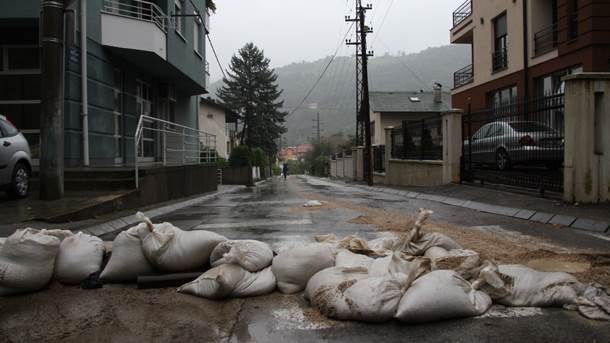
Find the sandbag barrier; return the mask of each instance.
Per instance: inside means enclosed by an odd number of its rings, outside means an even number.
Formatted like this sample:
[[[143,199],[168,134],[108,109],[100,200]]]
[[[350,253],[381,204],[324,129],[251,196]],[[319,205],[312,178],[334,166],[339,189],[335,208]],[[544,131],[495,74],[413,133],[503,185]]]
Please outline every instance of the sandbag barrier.
[[[498,265],[491,261],[483,260],[476,251],[464,249],[448,236],[434,232],[422,233],[422,227],[433,211],[421,209],[413,227],[369,241],[353,235],[340,239],[333,235],[314,236],[316,242],[299,245],[276,254],[267,243],[253,240],[230,240],[211,231],[184,231],[168,223],[154,224],[141,213],[136,214],[142,223],[119,234],[114,240],[109,260],[104,264],[104,243],[98,238],[82,233],[75,234],[66,230],[47,230],[23,229],[2,240],[0,246],[0,297],[42,290],[53,280],[68,285],[80,284],[84,288],[95,288],[102,283],[132,283],[144,279],[153,284],[170,285],[174,274],[179,281],[195,278],[177,288],[177,292],[215,300],[259,296],[278,291],[285,294],[304,292],[304,297],[321,313],[331,319],[382,322],[396,319],[408,323],[419,323],[483,315],[495,303],[507,306],[532,307],[559,307],[577,311],[586,318],[610,321],[610,296],[602,286],[597,284],[583,284],[570,274],[559,272],[540,272],[522,265]]]

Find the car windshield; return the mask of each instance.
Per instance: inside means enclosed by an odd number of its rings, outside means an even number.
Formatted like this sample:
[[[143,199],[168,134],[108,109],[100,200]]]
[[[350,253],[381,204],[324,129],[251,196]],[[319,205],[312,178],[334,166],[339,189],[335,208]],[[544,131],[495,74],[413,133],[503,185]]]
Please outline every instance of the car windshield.
[[[2,131],[3,135],[3,136],[10,137],[17,135],[19,131],[9,122],[5,120],[1,119],[0,120],[0,130]]]
[[[510,125],[515,131],[520,132],[552,132],[555,131],[551,128],[545,125],[540,124],[535,122],[516,122],[514,123],[510,123]]]

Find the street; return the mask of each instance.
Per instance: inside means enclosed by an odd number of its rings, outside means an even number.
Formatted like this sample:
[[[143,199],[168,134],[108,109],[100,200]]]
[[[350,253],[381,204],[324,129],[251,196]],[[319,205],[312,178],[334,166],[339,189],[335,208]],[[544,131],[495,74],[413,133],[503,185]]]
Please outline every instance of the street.
[[[215,342],[456,342],[606,342],[610,340],[610,327],[607,322],[588,321],[577,313],[561,309],[510,308],[494,305],[487,314],[480,317],[419,325],[406,325],[395,321],[383,324],[330,321],[311,308],[301,295],[283,295],[277,292],[257,298],[212,301],[176,293],[174,288],[139,290],[133,285],[105,285],[103,289],[89,290],[52,284],[48,289],[32,294],[0,299],[0,341],[125,342],[188,341]],[[177,211],[154,222],[167,221],[184,230],[211,230],[232,239],[255,239],[269,243],[276,251],[314,240],[314,235],[335,233],[339,238],[353,233],[370,239],[385,234],[379,230],[393,230],[410,223],[419,208],[429,208],[435,212],[426,228],[448,234],[466,248],[478,251],[483,257],[506,263],[520,263],[569,270],[583,282],[597,281],[608,287],[610,283],[610,269],[607,256],[610,252],[608,241],[570,229],[488,214],[419,199],[408,200],[401,197],[364,191],[314,178],[291,176],[286,180],[274,178],[256,186]],[[302,206],[307,200],[320,200],[324,202],[322,207],[306,208]],[[106,241],[111,241],[117,233],[101,236]]]

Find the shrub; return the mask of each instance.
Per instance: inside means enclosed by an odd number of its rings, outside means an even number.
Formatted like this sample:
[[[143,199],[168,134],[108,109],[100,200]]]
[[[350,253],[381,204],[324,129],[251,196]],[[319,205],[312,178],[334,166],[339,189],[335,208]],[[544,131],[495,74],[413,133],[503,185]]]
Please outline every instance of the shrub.
[[[229,167],[229,162],[224,158],[219,156],[217,159],[217,168],[225,168]]]
[[[232,167],[236,167],[253,166],[253,162],[252,153],[248,146],[238,146],[233,149],[229,158],[229,165]]]
[[[252,150],[252,157],[253,155],[252,164],[253,166],[262,167],[268,166],[267,165],[267,158],[265,152],[260,148],[256,148]]]
[[[281,169],[278,165],[274,165],[273,168],[273,173],[276,177],[277,176],[281,175]]]

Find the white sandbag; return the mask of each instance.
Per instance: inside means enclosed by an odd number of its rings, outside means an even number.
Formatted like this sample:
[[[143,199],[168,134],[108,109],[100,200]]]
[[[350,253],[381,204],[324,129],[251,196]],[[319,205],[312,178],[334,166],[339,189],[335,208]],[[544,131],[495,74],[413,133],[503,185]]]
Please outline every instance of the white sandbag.
[[[272,266],[272,270],[276,277],[279,291],[286,294],[296,293],[302,291],[311,277],[320,270],[334,266],[335,262],[335,253],[332,245],[325,243],[313,243],[282,252],[273,259]]]
[[[327,268],[320,271],[310,278],[305,289],[304,296],[305,299],[309,300],[313,298],[315,294],[323,288],[330,287],[335,287],[342,283],[351,284],[355,283],[355,281],[370,277],[367,269],[362,267],[353,268],[336,266],[336,267]]]
[[[340,249],[336,256],[335,265],[336,267],[355,268],[361,267],[368,269],[375,259],[361,254],[356,254],[349,251],[345,249]]]
[[[273,249],[266,243],[254,240],[228,240],[220,243],[213,249],[210,258],[211,267],[215,267],[222,264],[237,264],[241,266],[245,269],[251,272],[256,272],[270,266],[273,259]]]
[[[62,241],[67,238],[73,236],[74,234],[73,232],[69,230],[55,229],[44,229],[40,230],[40,233],[43,234],[56,237],[57,238],[61,241]]]
[[[391,275],[405,288],[409,287],[412,282],[420,276],[430,270],[430,261],[426,258],[408,258],[401,253],[395,251],[392,255],[376,259],[371,265],[369,269],[369,276],[382,277],[382,276]]]
[[[248,297],[262,295],[270,293],[274,291],[276,283],[275,277],[269,267],[257,273],[251,273],[240,266],[235,264],[223,264],[207,271],[195,280],[184,285],[178,288],[178,292],[197,296],[209,299],[222,299],[230,297]]]
[[[479,254],[475,251],[462,249],[456,249],[447,251],[443,248],[437,247],[432,247],[426,251],[425,256],[432,256],[431,261],[432,270],[453,270],[473,268],[479,266],[481,262]],[[443,257],[438,249],[442,249],[447,252]],[[429,254],[428,252],[432,250]]]
[[[402,295],[402,287],[400,283],[390,275],[382,277],[369,277],[356,281],[344,282],[334,287],[323,287],[316,292],[311,299],[312,305],[318,309],[322,314],[330,318],[342,320],[355,320],[369,322],[382,322],[391,320],[394,316]]]
[[[378,252],[382,252],[387,251],[389,255],[396,244],[400,239],[395,235],[390,235],[392,236],[387,236],[381,237],[368,241],[368,245],[370,249]]]
[[[550,307],[555,306],[559,307],[569,304],[575,303],[578,296],[578,290],[581,286],[577,279],[569,274],[562,272],[540,272],[522,265],[499,265],[499,272],[513,278],[513,282],[511,294],[497,300],[500,304],[511,306]]]
[[[118,234],[114,240],[112,246],[112,251],[110,259],[99,277],[104,281],[117,282],[136,282],[139,275],[152,275],[156,273],[155,269],[145,256],[143,251],[141,242],[142,238],[149,234],[146,224],[142,223],[137,226],[131,228]]]
[[[19,230],[9,236],[0,250],[0,296],[4,296],[39,290],[47,285],[53,276],[55,259],[59,250],[60,240],[55,237],[43,234],[38,230],[28,228]]]
[[[8,239],[6,238],[0,238],[0,250],[6,241]]]
[[[418,256],[424,255],[425,252],[432,247],[440,247],[448,250],[459,249],[463,249],[459,244],[449,237],[443,234],[436,232],[429,232],[431,233],[426,233],[414,242],[410,242],[405,248],[404,246],[403,252],[409,255]]]
[[[425,275],[414,281],[401,300],[396,313],[396,318],[402,321],[410,323],[418,323],[435,321],[447,319],[476,316],[485,313],[491,305],[492,301],[488,295],[473,288],[471,284],[453,271],[445,270],[439,270]]]
[[[100,238],[80,232],[66,238],[61,242],[55,264],[54,278],[64,284],[79,284],[91,274],[100,270],[101,265],[104,255],[104,246],[103,242]]]
[[[187,272],[203,268],[209,264],[209,260],[212,250],[221,242],[226,240],[226,238],[213,232],[200,230],[190,231],[184,231],[168,223],[152,224],[149,219],[138,213],[138,215],[147,225],[150,232],[142,241],[142,247],[144,254],[151,264],[158,269],[166,272],[175,273]]]

